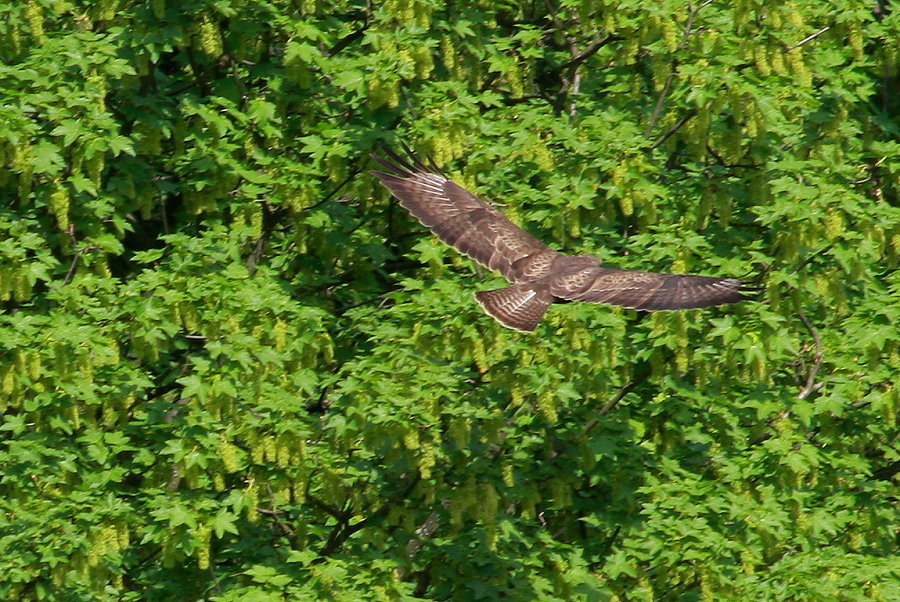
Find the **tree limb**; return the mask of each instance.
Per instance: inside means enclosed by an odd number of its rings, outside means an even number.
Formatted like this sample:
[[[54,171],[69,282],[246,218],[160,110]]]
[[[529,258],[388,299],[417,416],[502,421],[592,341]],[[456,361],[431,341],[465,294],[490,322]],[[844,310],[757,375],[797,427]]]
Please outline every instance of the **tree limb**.
[[[560,72],[578,66],[598,51],[604,46],[610,42],[621,38],[613,34],[610,34],[602,38],[597,36],[583,49],[576,53],[572,52],[572,58],[556,69]]]
[[[407,496],[412,489],[417,485],[422,477],[417,473],[403,489],[391,497],[379,508],[369,515],[350,526],[349,521],[354,514],[350,509],[342,511],[335,511],[336,514],[329,513],[338,518],[338,523],[331,532],[320,552],[321,556],[329,556],[338,550],[349,537],[378,519],[386,515],[391,507]],[[318,506],[326,508],[329,506],[319,500],[315,500],[307,493],[307,498]]]
[[[599,418],[604,416],[610,412],[625,396],[649,378],[651,371],[649,364],[645,364],[639,372],[634,377],[632,381],[622,386],[616,394],[597,413],[597,418],[593,419],[584,426],[581,434],[585,434],[595,427],[599,422]]]
[[[661,145],[681,128],[686,123],[697,114],[698,110],[695,108],[689,110],[682,118],[652,144],[649,148],[650,151],[654,150]]]
[[[794,50],[804,45],[820,36],[830,30],[831,26],[826,26],[826,27],[807,37],[793,45],[788,47],[783,51],[785,54]]]
[[[661,92],[654,106],[654,109],[647,127],[645,131],[645,137],[648,139],[658,120],[662,107],[671,87],[672,82],[674,78],[674,67],[668,76]],[[694,21],[700,10],[712,3],[712,0],[707,0],[690,11],[681,41],[677,49],[678,50],[684,49],[692,32]],[[659,144],[655,144],[650,150],[654,150]]]
[[[820,335],[803,312],[799,311],[798,316],[812,336],[815,344],[816,350],[813,362],[808,374],[804,388],[801,391],[797,396],[798,399],[805,399],[813,392],[822,387],[821,383],[817,384],[815,381],[816,376],[820,368],[824,358],[824,349]]]

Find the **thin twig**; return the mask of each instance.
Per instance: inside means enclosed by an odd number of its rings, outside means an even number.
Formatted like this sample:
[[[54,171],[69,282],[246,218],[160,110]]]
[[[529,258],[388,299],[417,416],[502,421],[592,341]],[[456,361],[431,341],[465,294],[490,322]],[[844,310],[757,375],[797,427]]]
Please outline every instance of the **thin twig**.
[[[333,57],[355,41],[361,39],[364,35],[369,25],[368,20],[368,15],[364,15],[363,24],[359,29],[353,31],[337,41],[337,43],[324,54],[328,57]]]
[[[350,526],[349,522],[355,513],[350,509],[337,510],[335,514],[327,510],[328,505],[311,497],[307,492],[307,498],[319,507],[324,509],[338,520],[338,524],[334,527],[320,552],[320,556],[329,556],[341,548],[344,542],[352,535],[370,524],[375,520],[387,515],[390,508],[408,495],[421,479],[420,475],[416,474],[398,493],[390,498],[380,507],[368,516]]]
[[[706,147],[707,152],[715,159],[717,164],[728,169],[740,168],[751,169],[759,169],[760,165],[749,163],[751,164],[743,164],[739,163],[729,164],[719,155],[711,145],[707,144]]]
[[[361,173],[361,170],[357,168],[341,182],[326,196],[310,206],[304,208],[304,210],[308,210],[316,208],[333,198],[343,187]]]
[[[663,88],[658,97],[646,129],[645,130],[645,138],[649,138],[656,124],[662,109],[665,100],[671,87],[672,82],[674,78],[674,71],[669,73]]]
[[[649,366],[645,366],[633,379],[632,381],[621,387],[614,397],[603,406],[597,413],[597,417],[593,419],[584,426],[582,430],[583,435],[599,424],[599,419],[612,411],[615,407],[624,397],[647,379],[651,372]]]
[[[81,251],[79,251],[74,257],[71,264],[66,276],[63,282],[63,286],[68,285],[71,281],[78,262],[81,255]]]
[[[638,386],[645,378],[645,376],[634,380],[622,387],[620,389],[617,394],[598,411],[598,415],[602,417],[609,413],[624,397]]]
[[[792,270],[793,273],[799,272],[801,269],[810,263],[815,259],[820,256],[832,249],[835,245],[835,243],[831,243],[820,249],[808,257]]]
[[[579,51],[577,36],[565,34],[565,38],[569,46],[570,59],[561,65],[555,67],[554,71],[559,74],[561,84],[557,97],[559,102],[553,103],[556,111],[561,111],[568,101],[568,112],[570,116],[574,117],[577,107],[575,100],[567,101],[578,94],[581,82],[580,65],[610,42],[623,39],[615,34],[608,34],[602,38],[598,33],[586,47]],[[568,26],[558,18],[556,8],[550,0],[546,0],[545,3],[557,31],[564,32]],[[576,18],[573,23],[579,23]]]
[[[305,498],[318,508],[331,516],[341,522],[349,520],[350,516],[336,507],[326,503],[316,497],[308,491],[310,483],[307,483],[307,490],[305,494]]]
[[[88,248],[78,249],[75,255],[65,278],[63,282],[63,286],[68,285],[74,275],[74,273],[81,254]],[[79,242],[75,235],[74,228],[74,224],[70,224],[67,233],[72,244],[73,248],[77,247]]]
[[[388,298],[393,294],[402,290],[401,287],[371,298],[334,309],[336,315],[341,315],[352,309],[366,305],[371,303],[380,302]]]
[[[271,510],[261,507],[257,507],[257,512],[268,516],[272,516],[275,522],[285,533],[288,537],[293,537],[294,533],[292,529],[281,521],[278,517],[279,517],[280,511],[276,510]]]
[[[258,506],[257,511],[268,516],[272,516],[274,521],[285,533],[289,537],[293,538],[294,532],[290,527],[281,521],[280,516],[280,511],[275,504],[275,496],[270,483],[266,482],[266,487],[270,497],[271,503],[271,509],[267,509],[259,507]]]
[[[621,39],[616,36],[611,34],[602,38],[596,37],[590,44],[580,51],[576,53],[572,52],[572,58],[556,69],[560,72],[579,65],[591,56],[600,50],[603,46],[616,39]]]
[[[649,138],[659,118],[665,100],[670,90],[674,77],[675,70],[670,71],[668,76],[661,92],[656,102],[645,132],[645,138]],[[711,4],[713,0],[707,0],[701,4],[690,12],[681,40],[677,49],[680,50],[684,49],[691,34],[695,18],[701,9]]]
[[[806,381],[805,386],[797,396],[798,399],[805,399],[813,392],[821,388],[821,384],[817,385],[815,381],[816,376],[823,362],[824,356],[824,349],[821,338],[818,332],[804,313],[800,310],[797,314],[813,338],[815,344],[816,350],[814,357],[813,364],[810,369]]]
[[[255,275],[257,265],[262,257],[264,251],[270,235],[272,226],[271,221],[271,212],[268,203],[262,203],[263,217],[262,231],[254,246],[254,250],[250,254],[246,260],[245,264],[251,277]]]
[[[173,461],[170,478],[167,488],[171,491],[175,491],[179,488],[183,475],[179,461]],[[174,407],[167,412],[164,418],[165,424],[172,424],[180,412],[182,407],[188,403],[187,398],[181,398],[175,402]]]
[[[697,114],[698,110],[695,108],[689,110],[686,114],[667,131],[654,142],[649,148],[650,151],[654,150],[661,145],[673,135],[691,119]]]
[[[686,42],[687,36],[690,32],[693,26],[693,22],[700,10],[713,3],[714,0],[706,0],[695,9],[691,10],[688,19],[685,29],[685,34],[684,38],[682,42],[682,48]]]
[[[831,26],[827,26],[822,29],[811,35],[805,38],[799,42],[793,45],[788,47],[783,51],[785,54],[794,50],[804,45],[820,36],[826,32],[830,30]]]

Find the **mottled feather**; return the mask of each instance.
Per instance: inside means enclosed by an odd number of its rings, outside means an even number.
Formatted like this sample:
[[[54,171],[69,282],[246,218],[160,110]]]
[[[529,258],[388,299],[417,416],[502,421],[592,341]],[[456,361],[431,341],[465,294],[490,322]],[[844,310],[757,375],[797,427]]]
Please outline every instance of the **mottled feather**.
[[[546,289],[537,289],[527,284],[516,284],[496,290],[476,292],[474,296],[484,310],[506,327],[527,332],[533,331],[555,299]]]
[[[498,271],[509,279],[515,280],[510,268],[516,261],[549,250],[546,245],[511,222],[501,213],[456,184],[435,166],[426,164],[411,153],[408,159],[389,152],[391,161],[376,156],[372,156],[386,171],[371,171],[397,198],[401,205],[442,240],[489,268]]]
[[[406,158],[387,150],[388,159],[372,155],[384,171],[372,171],[408,211],[442,240],[486,266],[501,273],[515,284],[501,289],[476,293],[476,298],[486,312],[506,327],[532,332],[553,302],[580,301],[611,304],[646,311],[698,308],[737,302],[748,298],[748,289],[737,279],[681,274],[665,274],[604,268],[598,258],[591,255],[569,256],[558,253],[510,221],[500,212],[450,180],[445,173],[429,161],[424,161],[408,150]]]

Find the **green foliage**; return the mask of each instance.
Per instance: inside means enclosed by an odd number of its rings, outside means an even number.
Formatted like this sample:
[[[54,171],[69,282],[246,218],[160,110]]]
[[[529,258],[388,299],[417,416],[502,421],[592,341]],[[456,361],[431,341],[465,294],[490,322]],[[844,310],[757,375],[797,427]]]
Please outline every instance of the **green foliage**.
[[[214,600],[507,599],[526,600],[890,600],[900,598],[897,495],[900,334],[899,7],[896,2],[740,0],[732,3],[627,0],[527,2],[203,0],[32,0],[0,4],[0,403],[0,595],[5,599]],[[620,267],[739,276],[762,284],[762,303],[649,315],[578,303],[554,307],[533,337],[503,329],[479,311],[471,292],[502,284],[428,235],[365,172],[378,142],[409,143],[430,154],[461,183],[495,201],[513,220],[567,252],[592,252]]]

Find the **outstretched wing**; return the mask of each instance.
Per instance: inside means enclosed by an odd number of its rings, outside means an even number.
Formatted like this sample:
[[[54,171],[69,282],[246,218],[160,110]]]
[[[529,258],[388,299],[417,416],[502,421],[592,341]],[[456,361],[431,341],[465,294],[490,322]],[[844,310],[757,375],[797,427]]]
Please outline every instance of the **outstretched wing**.
[[[550,251],[546,245],[511,222],[502,214],[452,181],[437,167],[420,159],[407,149],[408,157],[402,157],[388,150],[389,159],[371,156],[386,171],[371,171],[399,200],[401,205],[442,240],[489,268],[500,272],[511,281],[516,281],[521,274],[521,269],[513,271],[512,266],[518,260]]]
[[[664,274],[596,267],[588,270],[552,278],[550,290],[554,296],[567,300],[611,304],[644,311],[670,310],[707,307],[729,303],[733,303],[752,298],[748,293],[752,291],[737,279],[680,274]]]
[[[372,157],[385,171],[371,171],[399,200],[401,205],[442,240],[486,266],[499,271],[515,284],[502,289],[477,293],[476,297],[486,312],[508,327],[526,331],[533,331],[553,301],[580,301],[612,304],[645,311],[669,310],[706,307],[750,299],[751,290],[736,279],[679,274],[664,274],[603,268],[599,259],[593,256],[565,256],[558,253],[508,220],[505,216],[452,181],[435,165],[423,161],[407,149],[406,158],[386,150],[388,158]]]

